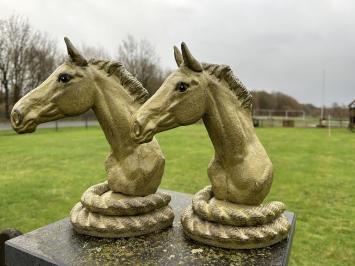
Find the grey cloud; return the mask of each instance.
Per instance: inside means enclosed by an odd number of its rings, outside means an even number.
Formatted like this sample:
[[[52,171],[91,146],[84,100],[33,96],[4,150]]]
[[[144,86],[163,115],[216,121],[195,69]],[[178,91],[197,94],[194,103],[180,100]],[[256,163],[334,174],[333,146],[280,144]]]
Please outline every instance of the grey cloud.
[[[345,104],[355,98],[355,55],[353,50],[355,46],[355,17],[353,13],[355,2],[350,0],[271,0],[217,1],[159,0],[147,1],[143,0],[121,1],[108,0],[104,1],[90,0],[81,1],[1,0],[0,16],[5,17],[15,12],[26,16],[35,28],[48,32],[57,39],[64,51],[63,36],[69,35],[74,42],[85,43],[89,45],[105,47],[114,55],[118,44],[128,33],[140,38],[145,38],[154,44],[164,66],[175,68],[172,47],[182,41],[186,42],[195,56],[202,61],[229,64],[244,83],[251,89],[277,90],[292,95],[301,101],[320,105],[320,97],[322,70],[326,70],[326,87],[325,100],[328,105],[334,102]]]

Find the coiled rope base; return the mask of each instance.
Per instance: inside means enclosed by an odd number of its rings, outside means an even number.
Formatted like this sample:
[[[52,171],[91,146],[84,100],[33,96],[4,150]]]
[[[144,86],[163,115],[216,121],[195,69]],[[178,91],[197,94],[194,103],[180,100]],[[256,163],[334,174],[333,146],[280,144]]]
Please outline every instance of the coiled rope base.
[[[192,205],[187,208],[181,217],[181,221],[183,228],[185,234],[192,239],[205,244],[224,248],[235,249],[245,249],[260,248],[272,245],[286,238],[290,229],[290,225],[286,217],[282,214],[285,208],[284,204],[280,202],[271,202],[265,205],[255,206],[246,206],[217,200],[213,196],[212,188],[208,186],[196,194],[193,198]]]
[[[174,218],[174,214],[169,204],[171,197],[167,194],[160,192],[143,197],[136,197],[128,196],[110,191],[107,182],[105,182],[93,186],[86,190],[83,195],[80,202],[75,205],[71,211],[70,216],[70,220],[75,231],[81,234],[89,235],[99,237],[106,237],[113,238],[137,236],[154,232],[168,227],[172,225]]]

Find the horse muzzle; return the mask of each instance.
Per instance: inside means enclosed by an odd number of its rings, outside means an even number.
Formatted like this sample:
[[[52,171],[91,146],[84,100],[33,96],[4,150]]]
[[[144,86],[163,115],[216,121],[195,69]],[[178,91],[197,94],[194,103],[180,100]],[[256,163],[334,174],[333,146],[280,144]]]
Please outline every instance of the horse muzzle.
[[[135,120],[133,123],[132,129],[131,131],[131,135],[135,142],[140,143],[145,143],[150,142],[153,138],[155,133],[153,128],[148,128],[143,126],[142,123],[139,122],[139,120]]]
[[[14,109],[13,111],[12,109],[11,116],[11,122],[13,126],[19,126],[21,123],[23,119],[23,117],[21,113],[21,112],[16,109]]]
[[[24,115],[19,109],[15,108],[12,111],[10,116],[12,128],[18,133],[21,134],[26,133],[30,133],[35,131],[37,125],[35,121],[35,119],[27,119],[23,118],[25,117]]]

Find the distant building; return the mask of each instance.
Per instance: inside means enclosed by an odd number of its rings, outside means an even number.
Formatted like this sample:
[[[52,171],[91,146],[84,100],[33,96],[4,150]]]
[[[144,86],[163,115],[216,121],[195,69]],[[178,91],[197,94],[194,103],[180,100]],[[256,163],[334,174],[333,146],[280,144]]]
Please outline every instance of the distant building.
[[[353,131],[355,127],[355,100],[354,100],[348,105],[349,109],[349,129]]]

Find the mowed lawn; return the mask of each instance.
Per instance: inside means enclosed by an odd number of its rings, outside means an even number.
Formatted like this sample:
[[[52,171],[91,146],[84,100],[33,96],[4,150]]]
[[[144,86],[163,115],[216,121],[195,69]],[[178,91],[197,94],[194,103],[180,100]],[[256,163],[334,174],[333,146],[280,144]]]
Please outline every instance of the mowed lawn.
[[[296,213],[297,217],[296,234],[294,240],[291,258],[291,265],[355,265],[355,134],[345,129],[333,130],[330,138],[326,129],[259,128],[257,133],[273,161],[275,170],[273,186],[267,200],[280,200],[286,203],[288,209]],[[80,198],[85,189],[92,185],[105,180],[104,161],[109,151],[109,147],[99,127],[85,128],[64,128],[56,132],[52,129],[42,129],[33,134],[17,135],[11,132],[0,132],[0,228],[13,227],[26,232],[68,216],[71,208]],[[206,170],[213,153],[213,148],[203,125],[194,125],[160,133],[157,137],[167,160],[163,182],[161,187],[184,192],[194,193],[209,183]]]

